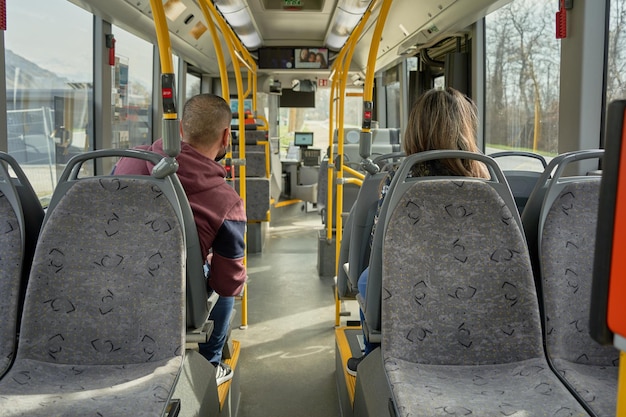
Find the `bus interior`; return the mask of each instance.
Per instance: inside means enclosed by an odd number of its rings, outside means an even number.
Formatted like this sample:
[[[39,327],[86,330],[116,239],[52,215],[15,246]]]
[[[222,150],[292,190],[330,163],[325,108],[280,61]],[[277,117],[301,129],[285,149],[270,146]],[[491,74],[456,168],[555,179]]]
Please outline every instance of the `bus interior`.
[[[0,405],[0,416],[407,417],[412,416],[626,416],[626,285],[622,225],[626,85],[626,0],[0,0],[0,28],[4,101],[0,101]],[[236,298],[222,357],[234,376],[218,384],[215,367],[199,353],[198,344],[207,341],[214,327],[209,315],[220,297],[207,289],[202,250],[192,208],[176,173],[181,145],[180,119],[187,99],[206,92],[225,98],[231,109],[230,141],[223,164],[226,182],[238,192],[246,210],[245,251],[246,284]],[[476,111],[476,153],[455,149],[407,153],[411,109],[424,92],[457,89]],[[413,174],[416,165],[461,159],[486,167],[486,178]],[[115,164],[121,158],[136,158],[154,166],[150,175],[115,175]],[[163,139],[164,155],[136,149]]]

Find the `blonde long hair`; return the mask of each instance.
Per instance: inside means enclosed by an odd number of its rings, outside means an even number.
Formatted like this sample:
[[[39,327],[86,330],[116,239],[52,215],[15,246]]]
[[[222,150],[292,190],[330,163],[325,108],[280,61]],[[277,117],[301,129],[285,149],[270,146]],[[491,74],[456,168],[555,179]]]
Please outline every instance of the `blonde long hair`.
[[[477,108],[470,99],[455,89],[449,87],[443,90],[437,89],[428,90],[419,97],[411,111],[403,142],[404,151],[408,155],[419,152],[431,150],[459,150],[475,152],[479,152],[476,142],[476,135],[478,124]],[[440,161],[456,175],[484,178],[489,178],[489,174],[484,164],[475,160],[447,159]]]

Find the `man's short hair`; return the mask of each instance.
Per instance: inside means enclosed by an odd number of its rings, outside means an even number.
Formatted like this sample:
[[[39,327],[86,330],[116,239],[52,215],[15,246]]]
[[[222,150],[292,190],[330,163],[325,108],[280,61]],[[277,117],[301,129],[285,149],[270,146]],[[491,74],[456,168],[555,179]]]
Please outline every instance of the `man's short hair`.
[[[229,127],[232,119],[232,115],[230,107],[223,98],[213,94],[206,93],[197,95],[190,98],[184,105],[182,119],[182,127],[184,139],[191,143],[210,144],[221,138],[221,134],[225,128]]]

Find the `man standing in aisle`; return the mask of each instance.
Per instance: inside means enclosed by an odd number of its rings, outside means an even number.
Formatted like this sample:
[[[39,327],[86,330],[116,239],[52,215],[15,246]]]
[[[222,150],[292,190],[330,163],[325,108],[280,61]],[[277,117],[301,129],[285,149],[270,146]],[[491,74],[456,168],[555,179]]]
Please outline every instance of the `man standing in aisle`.
[[[199,343],[199,352],[216,367],[217,385],[232,379],[233,370],[221,361],[222,350],[227,337],[235,296],[241,294],[246,278],[246,272],[243,264],[246,218],[243,202],[234,189],[225,182],[226,170],[217,162],[224,157],[230,140],[230,125],[232,117],[230,106],[223,98],[210,94],[200,94],[189,99],[184,106],[180,125],[181,151],[177,158],[179,165],[177,173],[188,199],[193,212],[202,251],[207,260],[209,289],[216,292],[220,297],[210,316],[214,323],[214,328],[208,343]],[[152,164],[138,159],[122,158],[115,167],[115,173],[121,175],[150,175]],[[149,146],[138,147],[164,155],[161,138]]]

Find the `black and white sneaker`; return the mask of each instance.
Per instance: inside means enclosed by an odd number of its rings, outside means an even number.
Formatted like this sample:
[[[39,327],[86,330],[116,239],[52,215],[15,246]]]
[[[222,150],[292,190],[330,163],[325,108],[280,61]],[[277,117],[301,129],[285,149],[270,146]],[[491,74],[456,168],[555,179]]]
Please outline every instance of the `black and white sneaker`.
[[[357,368],[359,364],[366,356],[366,355],[357,358],[356,356],[349,359],[348,359],[346,366],[346,371],[351,375],[356,377],[357,373]]]
[[[218,386],[232,379],[234,373],[230,366],[222,362],[220,362],[216,367],[216,381]]]

